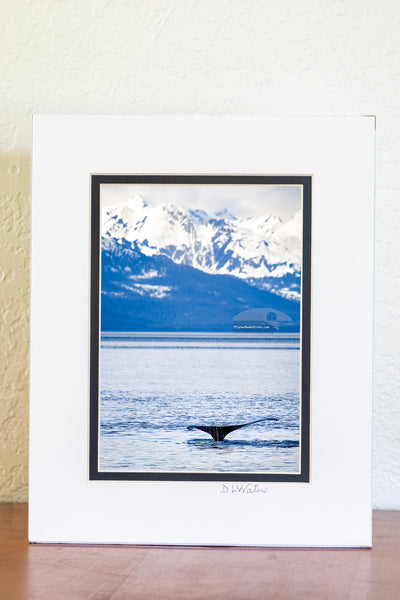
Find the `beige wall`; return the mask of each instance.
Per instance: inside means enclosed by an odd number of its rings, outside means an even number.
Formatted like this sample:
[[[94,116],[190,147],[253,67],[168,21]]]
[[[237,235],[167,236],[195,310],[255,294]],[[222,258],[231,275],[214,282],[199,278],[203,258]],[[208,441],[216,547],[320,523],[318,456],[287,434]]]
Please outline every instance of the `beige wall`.
[[[4,153],[0,157],[0,314],[0,370],[1,374],[0,383],[0,499],[23,501],[27,497],[28,459],[28,421],[29,363],[28,351],[29,345],[29,243],[30,221],[29,191],[30,165],[29,157],[25,154]]]
[[[2,5],[0,13],[0,318],[1,337],[0,354],[0,500],[26,500],[27,494],[29,257],[29,183],[31,114],[35,112],[132,113],[163,113],[360,114],[377,114],[376,311],[374,476],[374,504],[378,507],[400,507],[400,361],[400,168],[400,13],[398,0],[328,0],[97,0],[58,2],[47,0],[16,0]]]

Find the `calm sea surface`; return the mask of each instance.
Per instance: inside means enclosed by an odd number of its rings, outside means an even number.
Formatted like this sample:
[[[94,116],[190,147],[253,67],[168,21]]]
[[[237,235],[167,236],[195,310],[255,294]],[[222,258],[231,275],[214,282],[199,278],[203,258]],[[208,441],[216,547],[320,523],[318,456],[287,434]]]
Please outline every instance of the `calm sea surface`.
[[[100,405],[100,470],[139,471],[243,472],[299,472],[300,360],[299,334],[239,333],[217,333],[108,333],[102,335],[101,348]],[[208,434],[198,430],[187,430],[189,425],[227,425],[243,423],[266,417],[279,417],[279,422],[258,423],[230,433],[223,442],[214,442]]]

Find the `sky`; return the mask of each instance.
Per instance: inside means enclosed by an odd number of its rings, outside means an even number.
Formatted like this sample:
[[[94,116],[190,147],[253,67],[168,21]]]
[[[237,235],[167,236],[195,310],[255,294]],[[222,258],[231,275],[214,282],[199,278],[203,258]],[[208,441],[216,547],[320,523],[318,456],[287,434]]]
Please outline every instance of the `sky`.
[[[281,186],[273,185],[209,185],[163,184],[157,185],[101,184],[101,201],[103,207],[112,207],[121,206],[136,195],[140,195],[146,202],[153,205],[170,203],[179,206],[191,209],[202,209],[211,214],[226,208],[234,215],[240,218],[261,215],[274,215],[286,220],[298,211],[301,207],[301,186],[295,185],[285,185]]]

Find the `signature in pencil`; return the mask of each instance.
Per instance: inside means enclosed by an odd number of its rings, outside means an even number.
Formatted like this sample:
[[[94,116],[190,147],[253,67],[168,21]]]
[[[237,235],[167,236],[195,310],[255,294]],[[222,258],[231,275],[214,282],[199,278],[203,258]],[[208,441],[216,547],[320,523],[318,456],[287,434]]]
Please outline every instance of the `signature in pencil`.
[[[220,492],[222,494],[245,494],[247,495],[263,493],[266,494],[268,491],[268,489],[256,483],[249,483],[247,484],[222,484]]]

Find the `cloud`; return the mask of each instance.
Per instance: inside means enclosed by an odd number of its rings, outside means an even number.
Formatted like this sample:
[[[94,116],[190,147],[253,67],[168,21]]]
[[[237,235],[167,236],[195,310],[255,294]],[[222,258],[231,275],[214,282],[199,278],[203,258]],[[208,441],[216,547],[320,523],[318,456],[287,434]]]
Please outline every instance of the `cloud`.
[[[301,186],[287,185],[221,185],[195,184],[191,185],[183,184],[138,185],[124,184],[101,184],[101,197],[103,207],[119,206],[123,205],[131,198],[137,194],[143,197],[146,202],[153,205],[169,203],[193,209],[202,209],[212,214],[226,208],[238,217],[271,214],[282,218],[286,220],[301,208]]]

